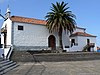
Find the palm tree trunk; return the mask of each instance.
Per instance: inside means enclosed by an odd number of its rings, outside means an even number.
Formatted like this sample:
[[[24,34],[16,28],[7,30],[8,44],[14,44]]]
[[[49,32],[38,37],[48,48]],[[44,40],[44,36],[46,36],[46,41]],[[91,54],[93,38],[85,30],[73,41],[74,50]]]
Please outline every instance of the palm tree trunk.
[[[59,34],[59,45],[62,50],[63,50],[63,46],[62,39],[62,28],[60,28],[60,30],[58,34]]]

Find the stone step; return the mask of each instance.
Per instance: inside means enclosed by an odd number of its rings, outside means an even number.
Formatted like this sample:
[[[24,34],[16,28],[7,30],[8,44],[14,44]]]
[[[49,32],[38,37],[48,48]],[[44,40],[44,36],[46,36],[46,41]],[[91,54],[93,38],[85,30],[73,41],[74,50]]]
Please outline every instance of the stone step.
[[[3,58],[0,58],[0,62],[3,61]]]
[[[15,68],[19,66],[17,63],[16,65],[14,65],[11,67],[5,69],[4,71],[0,72],[0,75],[2,75]]]
[[[19,65],[15,62],[8,60],[3,60],[1,61],[0,62],[0,75],[2,75],[7,72],[13,69]]]
[[[0,71],[6,68],[7,68],[7,65],[9,67],[13,62],[14,61],[10,61],[6,62],[2,64],[1,64],[0,68],[1,66]]]
[[[0,60],[0,65],[4,64],[5,63],[10,61],[8,60],[2,60],[1,62]]]

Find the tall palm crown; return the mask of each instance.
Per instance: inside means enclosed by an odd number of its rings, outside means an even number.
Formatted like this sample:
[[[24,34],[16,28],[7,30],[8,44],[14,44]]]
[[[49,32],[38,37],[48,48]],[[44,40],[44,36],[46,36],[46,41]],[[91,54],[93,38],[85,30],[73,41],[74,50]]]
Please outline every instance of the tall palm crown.
[[[68,3],[60,2],[62,3],[56,2],[56,4],[53,4],[52,2],[51,12],[48,12],[46,16],[47,21],[46,19],[47,23],[47,25],[46,23],[48,30],[49,28],[50,33],[51,32],[57,31],[59,35],[59,41],[61,49],[62,47],[62,33],[64,29],[66,31],[67,29],[67,33],[68,32],[72,33],[75,28],[76,23],[74,19],[75,17],[74,13],[73,15],[71,11],[68,11],[69,7],[67,7]]]

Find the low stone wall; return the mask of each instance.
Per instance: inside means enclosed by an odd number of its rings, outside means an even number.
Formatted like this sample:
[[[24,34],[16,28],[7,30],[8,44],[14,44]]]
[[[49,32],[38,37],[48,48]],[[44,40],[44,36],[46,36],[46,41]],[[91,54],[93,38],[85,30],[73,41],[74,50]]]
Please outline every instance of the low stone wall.
[[[44,49],[48,49],[48,47],[46,46],[14,46],[14,50],[23,51],[32,50],[30,51],[38,50],[39,50],[39,51]]]
[[[20,51],[13,51],[11,58],[11,60],[18,62],[55,62],[70,61],[75,61],[90,60],[99,60],[100,58],[100,53],[94,52],[75,52],[71,53],[73,52],[67,53],[44,53],[34,54],[34,52]]]
[[[36,51],[47,50],[51,50],[51,48],[47,46],[16,46],[14,45],[13,47],[15,51],[28,51],[28,50],[32,51]],[[59,46],[56,46],[57,51],[59,48]]]

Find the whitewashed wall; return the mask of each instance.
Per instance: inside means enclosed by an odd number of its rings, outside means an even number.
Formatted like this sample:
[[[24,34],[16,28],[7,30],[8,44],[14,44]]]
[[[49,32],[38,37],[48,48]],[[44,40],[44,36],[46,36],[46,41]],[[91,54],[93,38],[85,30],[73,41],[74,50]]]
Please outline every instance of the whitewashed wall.
[[[57,34],[58,33],[50,34],[49,32],[45,25],[36,25],[25,23],[12,22],[9,18],[8,20],[6,20],[3,24],[2,28],[6,26],[4,25],[7,25],[7,45],[9,45],[13,44],[15,46],[47,46],[48,48],[48,38],[50,35],[54,35],[56,39],[56,46],[59,46],[59,38]],[[96,42],[96,38],[94,37],[88,37],[79,36],[75,37],[71,37],[71,39],[75,39],[75,43],[78,43],[78,46],[74,46],[69,50],[72,51],[78,51],[83,49],[83,48],[87,43],[87,39],[90,39],[90,43],[94,43]],[[67,33],[63,32],[62,36],[63,46],[64,50],[65,48],[65,46],[69,46],[71,45],[70,42],[71,42],[69,36],[68,37],[67,32],[65,32]],[[86,30],[82,29],[79,28],[74,31],[75,32],[83,32]],[[23,26],[24,28],[24,30],[18,30],[18,25]],[[1,35],[1,43],[4,44],[4,37],[5,36]]]
[[[48,37],[53,34],[50,34],[48,30],[45,25],[36,25],[24,23],[20,23],[14,22],[13,25],[14,23],[13,28],[13,44],[16,46],[48,46]],[[54,35],[55,36],[56,40],[56,46],[59,46],[59,42],[58,39],[59,39],[56,33],[52,35]],[[18,30],[18,25],[25,27],[24,28],[24,30]]]
[[[12,35],[12,21],[9,19],[8,18],[6,22],[7,24],[7,45],[11,45]]]
[[[85,32],[85,29],[80,28],[76,28],[73,33],[80,32]]]
[[[81,49],[83,45],[83,47],[87,45],[87,39],[90,39],[90,43],[95,43],[96,42],[96,38],[94,37],[85,37],[79,36],[78,39],[79,46]]]
[[[75,51],[79,51],[79,46],[77,45],[73,45],[72,48],[70,43],[70,47],[69,51],[71,52]],[[76,37],[70,37],[70,39],[75,39],[75,43],[79,44],[78,41],[78,36],[74,36]],[[71,41],[70,40],[70,42],[71,42]]]
[[[82,51],[84,46],[88,45],[87,44],[87,39],[90,39],[90,43],[95,43],[95,48],[94,48],[96,52],[96,37],[86,37],[82,36],[78,36],[75,38],[76,37],[71,37],[74,38],[76,40],[77,38],[78,45],[79,46],[74,46],[69,50],[72,51]],[[75,40],[75,42],[76,42],[76,41]]]
[[[52,33],[54,34],[49,33],[49,32],[45,25],[36,25],[25,23],[12,22],[10,19],[7,19],[3,24],[2,28],[6,26],[7,28],[7,45],[9,45],[13,44],[15,46],[47,46],[48,48],[48,38],[50,35],[54,35],[56,39],[56,46],[59,46],[59,38],[57,33]],[[70,43],[68,35],[64,32],[63,33],[63,46],[66,47],[64,46],[69,46],[70,44],[68,43]],[[24,30],[18,30],[18,25],[25,27],[24,28]],[[4,35],[3,34],[1,35],[2,39],[2,44],[4,44]]]
[[[70,46],[70,39],[68,34],[66,33],[68,32],[63,31],[62,36],[63,48],[64,50],[65,46]]]
[[[12,21],[9,19],[8,19],[5,21],[4,22],[1,28],[4,28],[6,25],[7,29],[7,38],[6,43],[7,45],[11,45],[11,39],[12,33],[11,35],[12,29]],[[5,35],[1,34],[1,44],[4,44],[4,36]]]

